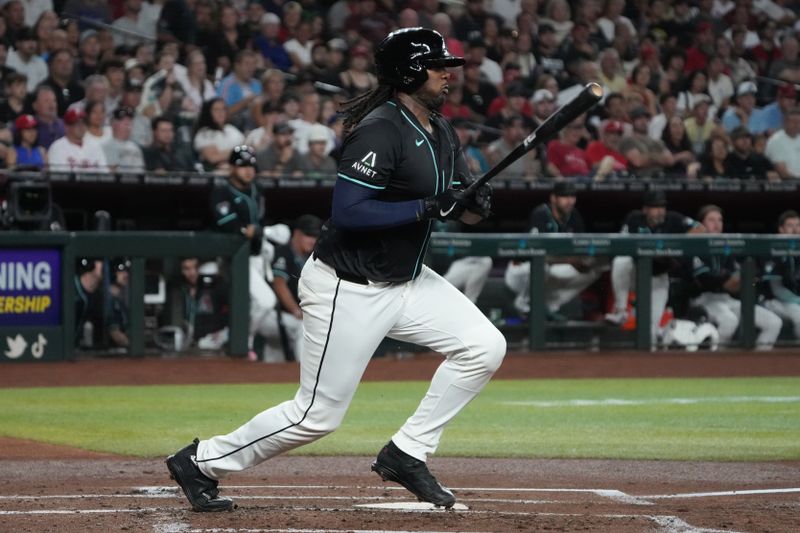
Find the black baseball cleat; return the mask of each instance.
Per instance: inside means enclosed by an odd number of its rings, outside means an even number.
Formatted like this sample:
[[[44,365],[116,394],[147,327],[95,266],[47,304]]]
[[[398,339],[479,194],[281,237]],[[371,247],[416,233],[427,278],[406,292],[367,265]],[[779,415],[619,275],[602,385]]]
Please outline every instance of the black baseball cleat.
[[[181,488],[195,511],[202,512],[211,512],[230,511],[235,507],[231,498],[219,497],[218,482],[204,475],[200,470],[196,462],[197,446],[200,440],[196,438],[193,442],[166,459],[166,464],[171,476]]]
[[[383,480],[399,483],[415,495],[420,501],[429,502],[435,505],[450,508],[455,504],[456,499],[451,491],[441,485],[429,471],[425,463],[407,454],[398,448],[393,442],[389,441],[382,449],[370,468],[380,475]]]

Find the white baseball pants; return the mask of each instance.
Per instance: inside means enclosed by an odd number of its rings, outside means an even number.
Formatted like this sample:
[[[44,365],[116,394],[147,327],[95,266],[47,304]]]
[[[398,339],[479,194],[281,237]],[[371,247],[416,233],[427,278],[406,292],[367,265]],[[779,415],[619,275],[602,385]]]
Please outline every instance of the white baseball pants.
[[[611,272],[612,284],[615,300],[616,311],[626,311],[629,293],[635,285],[635,276],[636,272],[634,260],[629,256],[618,256],[613,259]],[[666,307],[669,295],[669,277],[667,273],[652,276],[651,281],[652,285],[651,294],[651,330],[654,339],[660,328],[659,324]]]
[[[572,265],[565,263],[555,263],[545,265],[545,304],[549,312],[556,312],[565,304],[574,298],[598,279],[602,273],[602,268],[596,268],[586,272],[580,272]],[[516,263],[509,263],[504,274],[504,280],[506,284],[515,294],[514,307],[521,312],[527,314],[530,310],[530,262]]]
[[[416,280],[398,284],[380,283],[359,284],[339,279],[332,268],[318,260],[310,259],[304,267],[299,286],[303,314],[304,350],[300,359],[301,371],[300,386],[294,398],[262,412],[231,433],[200,441],[196,460],[203,473],[213,479],[254,466],[269,458],[315,440],[335,430],[340,425],[364,371],[375,350],[385,336],[426,346],[444,355],[445,359],[434,374],[428,391],[416,410],[391,439],[400,449],[420,460],[435,452],[445,425],[479,393],[502,362],[506,348],[505,338],[465,296],[440,276],[425,266]]]
[[[476,302],[489,276],[493,262],[491,257],[476,257],[466,257],[455,260],[450,266],[444,276],[445,279],[465,294],[470,301]]]
[[[704,308],[710,320],[717,328],[721,345],[729,345],[739,324],[741,317],[741,301],[726,293],[704,292],[692,300],[690,304]],[[756,304],[755,309],[755,324],[759,331],[756,341],[756,349],[770,350],[779,336],[782,325],[782,320],[777,314]]]
[[[792,323],[795,338],[800,339],[800,304],[784,302],[776,299],[769,299],[764,302],[764,306],[776,314],[783,319],[788,320]]]

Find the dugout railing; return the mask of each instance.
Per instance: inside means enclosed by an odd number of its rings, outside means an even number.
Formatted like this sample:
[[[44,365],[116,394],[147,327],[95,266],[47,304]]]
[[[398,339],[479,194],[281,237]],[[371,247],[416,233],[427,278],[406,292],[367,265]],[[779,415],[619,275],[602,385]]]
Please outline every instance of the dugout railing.
[[[548,256],[594,256],[599,257],[632,256],[636,264],[636,313],[635,348],[648,351],[651,347],[651,286],[653,259],[664,257],[685,259],[697,256],[726,255],[737,257],[741,265],[740,297],[742,304],[740,334],[742,346],[749,349],[754,348],[756,335],[754,315],[757,298],[757,259],[800,256],[800,240],[797,236],[746,234],[705,235],[701,234],[637,235],[613,234],[500,234],[436,233],[430,239],[430,254],[451,259],[468,256],[486,256],[502,259],[531,261],[530,277],[531,303],[528,319],[528,343],[531,350],[545,349],[546,318],[545,299],[545,265]]]
[[[73,358],[75,336],[76,260],[83,257],[101,259],[116,257],[130,258],[129,313],[129,355],[143,355],[145,348],[144,323],[145,260],[188,257],[221,258],[229,261],[230,274],[229,297],[229,352],[235,355],[246,355],[249,317],[248,269],[250,242],[241,236],[213,233],[178,232],[35,232],[8,231],[0,233],[0,343],[0,360],[45,360]],[[47,298],[54,312],[47,316],[40,312],[42,298]],[[58,287],[58,294],[52,294],[52,287]]]

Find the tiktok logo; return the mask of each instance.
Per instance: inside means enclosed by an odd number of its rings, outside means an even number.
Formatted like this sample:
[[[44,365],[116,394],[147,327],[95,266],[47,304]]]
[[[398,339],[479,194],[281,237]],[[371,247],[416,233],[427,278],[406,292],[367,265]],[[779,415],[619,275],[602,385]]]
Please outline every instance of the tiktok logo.
[[[39,359],[43,358],[45,346],[47,345],[47,339],[39,332],[37,341],[32,344],[31,349],[31,353],[35,359]]]

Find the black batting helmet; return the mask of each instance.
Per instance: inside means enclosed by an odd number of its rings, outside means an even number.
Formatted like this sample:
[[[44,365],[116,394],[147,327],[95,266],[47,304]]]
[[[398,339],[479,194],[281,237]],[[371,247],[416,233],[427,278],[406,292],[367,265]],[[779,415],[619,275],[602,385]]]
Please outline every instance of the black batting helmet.
[[[392,86],[405,92],[412,93],[424,84],[427,79],[426,69],[432,67],[454,67],[463,65],[465,62],[463,58],[451,55],[447,49],[443,37],[436,31],[419,27],[402,29],[392,32],[378,44],[375,53],[376,70],[379,81]]]
[[[241,167],[248,166],[257,167],[256,158],[254,150],[250,145],[239,145],[232,148],[229,158],[229,165]]]

